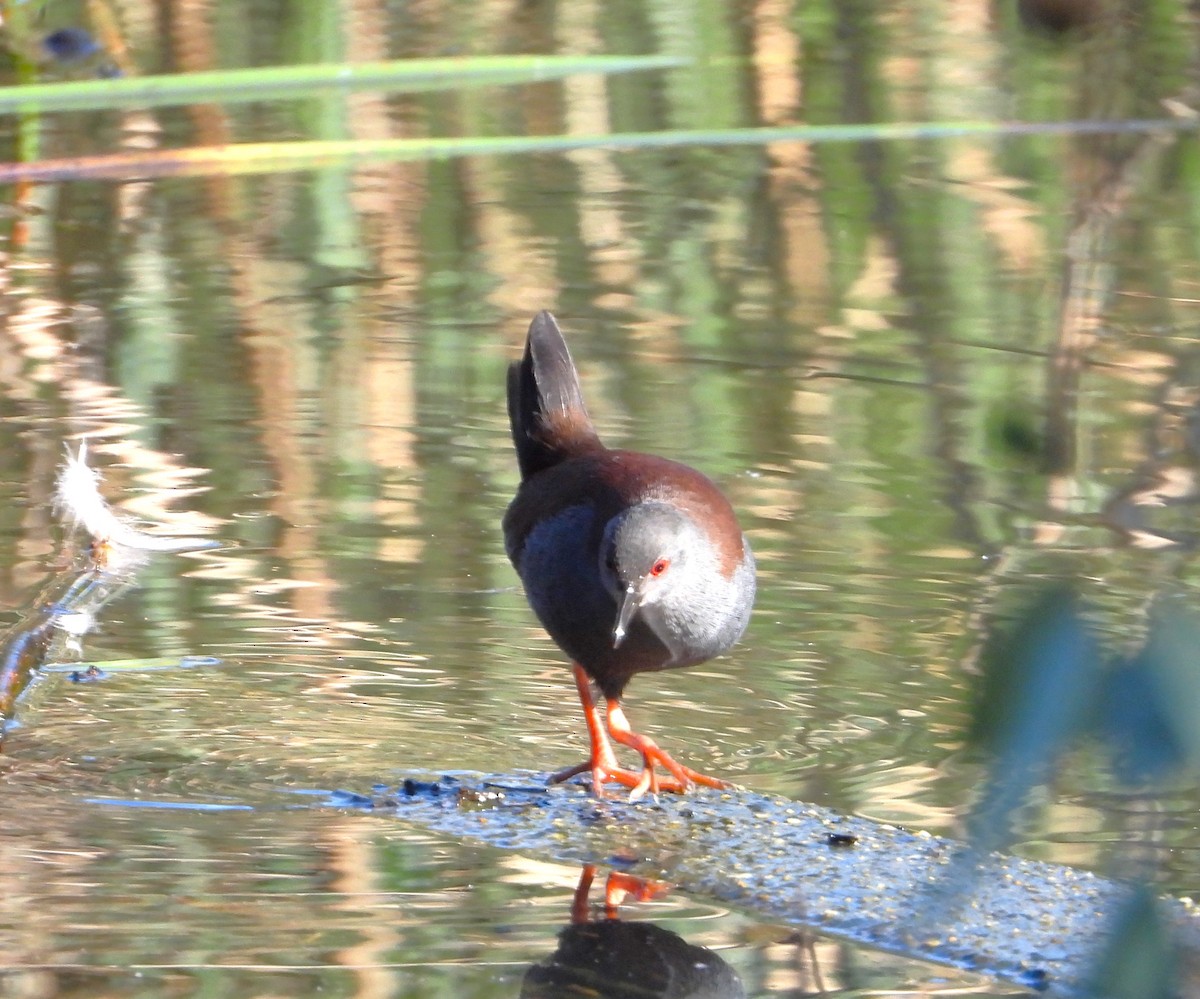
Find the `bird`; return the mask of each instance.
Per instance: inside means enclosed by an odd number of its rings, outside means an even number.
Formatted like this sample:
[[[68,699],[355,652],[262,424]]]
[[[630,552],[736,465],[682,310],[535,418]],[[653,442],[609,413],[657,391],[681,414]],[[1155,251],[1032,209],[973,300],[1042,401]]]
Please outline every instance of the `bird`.
[[[625,921],[619,918],[618,904],[631,893],[637,901],[646,901],[662,893],[668,886],[660,882],[650,882],[622,872],[610,872],[606,886],[604,918],[590,918],[589,892],[596,873],[594,865],[585,865],[573,900],[571,922],[559,932],[556,952],[526,970],[519,999],[561,999],[568,996],[614,999],[745,999],[744,986],[734,970],[717,954],[704,947],[690,944],[672,931],[646,920]]]
[[[585,407],[579,376],[558,323],[549,311],[541,311],[531,321],[522,358],[507,368],[507,403],[521,483],[502,520],[506,551],[523,584],[527,600],[546,631],[568,657],[589,734],[589,759],[549,776],[551,785],[590,772],[593,795],[604,798],[607,782],[630,788],[629,801],[662,791],[685,792],[694,784],[726,790],[734,785],[679,764],[651,738],[632,730],[621,704],[626,685],[638,673],[693,666],[728,651],[748,627],[756,590],[756,564],[751,548],[728,499],[712,481],[692,467],[660,456],[606,447],[601,441]],[[620,767],[609,739],[641,754],[641,771]],[[604,701],[603,717],[592,690],[593,683]]]

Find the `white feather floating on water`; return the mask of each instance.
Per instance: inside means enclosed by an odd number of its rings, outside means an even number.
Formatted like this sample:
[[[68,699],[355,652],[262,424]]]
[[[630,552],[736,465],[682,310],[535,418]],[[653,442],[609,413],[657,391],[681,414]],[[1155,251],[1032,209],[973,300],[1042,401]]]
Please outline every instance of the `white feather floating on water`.
[[[96,542],[142,551],[177,552],[218,547],[220,543],[211,539],[155,535],[139,530],[117,514],[105,500],[99,489],[100,472],[87,464],[87,442],[85,438],[74,455],[68,447],[66,460],[59,472],[55,493],[55,506],[70,526],[81,528]]]

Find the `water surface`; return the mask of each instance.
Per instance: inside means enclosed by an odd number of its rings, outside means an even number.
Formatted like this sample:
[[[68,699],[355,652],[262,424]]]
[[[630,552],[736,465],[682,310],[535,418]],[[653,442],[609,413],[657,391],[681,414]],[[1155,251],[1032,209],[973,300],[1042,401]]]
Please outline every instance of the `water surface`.
[[[635,679],[626,697],[630,719],[686,759],[747,787],[941,834],[958,833],[983,771],[963,746],[976,658],[989,615],[1046,577],[1076,580],[1092,603],[1095,628],[1115,648],[1136,647],[1156,596],[1194,597],[1196,153],[1193,137],[1039,137],[497,157],[237,179],[62,184],[7,190],[6,321],[0,341],[0,592],[13,622],[61,564],[63,535],[49,504],[64,439],[88,433],[107,496],[126,512],[225,540],[222,551],[153,558],[84,642],[88,660],[197,655],[220,657],[217,668],[122,674],[96,684],[51,677],[30,694],[2,754],[6,992],[11,995],[513,995],[568,921],[577,870],[435,837],[387,816],[321,807],[306,791],[367,791],[409,769],[547,772],[579,758],[585,736],[562,657],[536,625],[504,555],[498,522],[517,482],[504,411],[504,374],[536,309],[551,308],[564,326],[604,439],[695,463],[723,486],[740,512],[760,561],[759,602],[743,644],[712,664]],[[154,111],[165,144],[387,134],[496,134],[859,121],[1151,116],[1194,69],[1180,4],[1162,3],[1084,34],[1048,35],[989,5],[920,5],[881,16],[841,4],[534,4],[439,4],[339,13],[322,26],[252,1],[180,12],[157,36],[144,22],[125,27],[143,70],[492,51],[677,51],[697,61],[679,70],[398,100],[366,96],[231,110]],[[820,982],[841,995],[947,985],[998,995],[1004,988],[765,924],[699,900],[670,896],[631,909],[725,955],[751,995],[807,995]],[[1146,812],[1155,812],[1164,891],[1200,891],[1195,791],[1152,802],[1119,793],[1094,748],[1081,748],[1029,812],[1019,852],[1111,872]],[[45,129],[55,156],[111,149],[138,121],[112,114],[96,129],[65,116]],[[119,801],[239,806],[229,810],[132,809]]]

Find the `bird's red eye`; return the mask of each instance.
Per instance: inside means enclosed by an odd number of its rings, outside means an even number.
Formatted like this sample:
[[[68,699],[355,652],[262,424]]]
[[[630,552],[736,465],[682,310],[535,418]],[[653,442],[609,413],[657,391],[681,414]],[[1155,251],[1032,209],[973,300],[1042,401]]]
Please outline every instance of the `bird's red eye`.
[[[666,559],[658,559],[652,566],[650,570],[650,575],[656,577],[661,576],[667,569],[669,565],[669,561]]]

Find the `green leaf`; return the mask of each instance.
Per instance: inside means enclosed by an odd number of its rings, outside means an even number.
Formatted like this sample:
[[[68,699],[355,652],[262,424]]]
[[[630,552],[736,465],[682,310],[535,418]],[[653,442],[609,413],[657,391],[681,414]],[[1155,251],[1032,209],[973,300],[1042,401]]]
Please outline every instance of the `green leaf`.
[[[478,86],[518,84],[552,80],[580,74],[610,74],[680,66],[680,59],[664,56],[521,56],[416,59],[363,63],[333,63],[206,71],[178,74],[32,84],[0,88],[0,112],[55,112],[205,103],[226,104],[311,97],[322,93],[373,90],[397,93],[408,93]]]
[[[1100,661],[1099,652],[1083,624],[1074,594],[1063,587],[1040,592],[1009,634],[991,638],[981,657],[983,675],[974,707],[970,739],[995,756],[1002,769],[1050,764],[1066,743],[1082,733],[1095,701]]]
[[[1184,768],[1200,766],[1200,671],[1196,666],[1200,646],[1200,628],[1190,615],[1170,606],[1152,616],[1146,645],[1136,657],[1119,664],[1108,677],[1101,712],[1101,723],[1112,750],[1117,776],[1127,784],[1142,785],[1165,779]]]
[[[0,164],[0,183],[86,179],[136,179],[255,174],[337,168],[374,163],[446,159],[474,156],[572,152],[585,149],[656,150],[677,148],[764,145],[777,142],[851,142],[941,138],[972,135],[1084,134],[1162,131],[1197,128],[1196,122],[1157,121],[1089,121],[1034,123],[954,122],[855,124],[656,131],[586,135],[536,135],[447,137],[250,143]]]
[[[1088,994],[1105,999],[1177,999],[1182,993],[1178,979],[1178,964],[1174,946],[1161,916],[1157,901],[1148,888],[1139,885],[1116,914],[1108,941],[1093,970]]]
[[[1041,592],[1008,635],[991,636],[981,659],[983,674],[976,701],[969,738],[992,756],[987,783],[968,823],[969,837],[976,848],[985,851],[1006,847],[1013,837],[1014,819],[1033,788],[1046,779],[1067,744],[1084,732],[1094,713],[1101,663],[1100,653],[1084,625],[1073,593],[1064,587]]]

